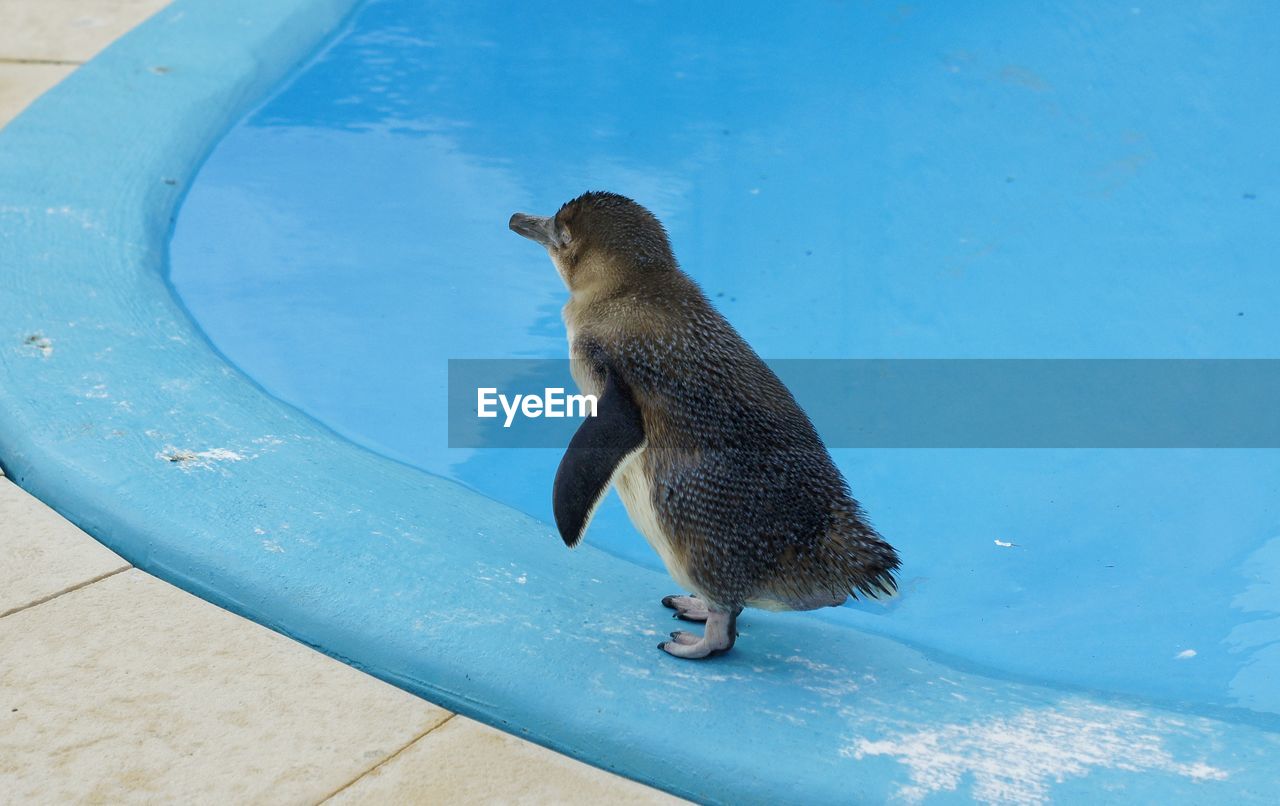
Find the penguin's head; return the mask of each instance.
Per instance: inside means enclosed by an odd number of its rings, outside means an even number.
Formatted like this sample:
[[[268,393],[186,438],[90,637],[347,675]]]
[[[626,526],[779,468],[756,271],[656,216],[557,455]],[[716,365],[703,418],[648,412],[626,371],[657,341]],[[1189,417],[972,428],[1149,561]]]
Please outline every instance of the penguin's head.
[[[635,201],[614,193],[593,191],[584,194],[564,204],[554,216],[544,217],[515,212],[508,225],[516,233],[542,244],[547,250],[561,277],[571,292],[595,290],[603,286],[618,285],[674,269],[675,263],[665,229],[654,215]]]

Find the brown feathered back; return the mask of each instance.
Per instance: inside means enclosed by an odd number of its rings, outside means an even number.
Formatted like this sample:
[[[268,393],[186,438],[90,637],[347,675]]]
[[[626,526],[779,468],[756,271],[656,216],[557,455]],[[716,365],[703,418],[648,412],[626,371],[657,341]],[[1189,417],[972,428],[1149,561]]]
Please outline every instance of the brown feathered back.
[[[572,233],[574,252],[557,260],[575,296],[564,311],[576,355],[620,373],[642,413],[647,444],[641,460],[648,475],[653,508],[690,580],[713,602],[732,609],[746,604],[787,608],[842,601],[848,594],[883,594],[893,591],[898,555],[869,525],[811,423],[785,386],[708,300],[696,283],[678,267],[661,224],[645,208],[617,194],[589,193],[566,204],[556,216]]]

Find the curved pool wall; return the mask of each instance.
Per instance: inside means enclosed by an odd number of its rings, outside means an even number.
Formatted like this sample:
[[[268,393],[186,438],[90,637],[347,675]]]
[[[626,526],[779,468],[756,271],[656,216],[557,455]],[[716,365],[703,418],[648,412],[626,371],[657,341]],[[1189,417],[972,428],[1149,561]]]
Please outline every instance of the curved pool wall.
[[[462,487],[360,448],[265,392],[216,353],[169,292],[162,275],[169,227],[183,191],[218,136],[339,25],[351,4],[318,0],[179,1],[71,76],[0,134],[0,337],[0,459],[7,474],[139,567],[447,706],[598,764],[689,797],[722,802],[846,802],[956,795],[996,800],[1132,798],[1265,801],[1280,788],[1280,741],[1266,725],[1198,715],[1125,697],[1058,688],[973,672],[972,666],[850,627],[840,614],[748,614],[736,652],[708,665],[666,659],[651,646],[673,624],[657,598],[671,591],[669,579],[589,546],[570,554],[547,525]]]

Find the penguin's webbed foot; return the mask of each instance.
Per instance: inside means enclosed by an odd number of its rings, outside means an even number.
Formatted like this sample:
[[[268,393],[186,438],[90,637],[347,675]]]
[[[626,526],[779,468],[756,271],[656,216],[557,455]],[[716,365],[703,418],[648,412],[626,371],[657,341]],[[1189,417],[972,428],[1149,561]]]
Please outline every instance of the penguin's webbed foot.
[[[733,647],[736,637],[736,617],[739,610],[731,613],[707,609],[705,634],[700,636],[687,631],[679,631],[671,633],[672,640],[659,644],[658,648],[676,657],[691,659],[697,659],[728,651]]]
[[[664,597],[661,601],[663,605],[676,611],[674,617],[689,621],[705,622],[710,613],[706,602],[692,595],[672,595]]]

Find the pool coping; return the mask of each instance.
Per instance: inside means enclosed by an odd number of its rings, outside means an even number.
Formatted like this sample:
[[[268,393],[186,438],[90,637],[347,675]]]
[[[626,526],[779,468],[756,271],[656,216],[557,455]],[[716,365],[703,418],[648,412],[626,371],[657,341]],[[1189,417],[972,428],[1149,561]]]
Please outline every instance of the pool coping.
[[[433,701],[621,774],[703,801],[773,802],[803,793],[813,803],[950,793],[971,780],[976,797],[993,781],[1021,781],[1020,795],[1065,781],[1078,794],[1118,786],[1140,798],[1180,795],[1237,800],[1280,790],[1277,737],[1256,728],[1153,709],[1118,698],[1085,695],[966,674],[887,639],[861,635],[857,647],[829,646],[834,629],[820,618],[762,615],[746,623],[752,639],[721,663],[693,666],[658,657],[649,634],[666,627],[657,600],[672,583],[588,547],[570,556],[547,527],[500,504],[357,447],[265,392],[220,357],[171,294],[163,275],[170,229],[185,190],[223,131],[340,26],[355,0],[178,0],[65,80],[0,133],[0,187],[17,189],[0,198],[0,281],[17,291],[0,299],[0,453],[8,475],[138,567]],[[1102,740],[1065,739],[1054,763],[1033,760],[1036,737],[1056,728]],[[1097,759],[1098,749],[1155,737],[1158,748],[1144,755]],[[750,729],[768,729],[769,745],[741,740]],[[369,597],[395,616],[370,622]],[[951,696],[987,698],[979,712]],[[989,761],[992,746],[1009,757]],[[765,714],[744,713],[734,699]]]

